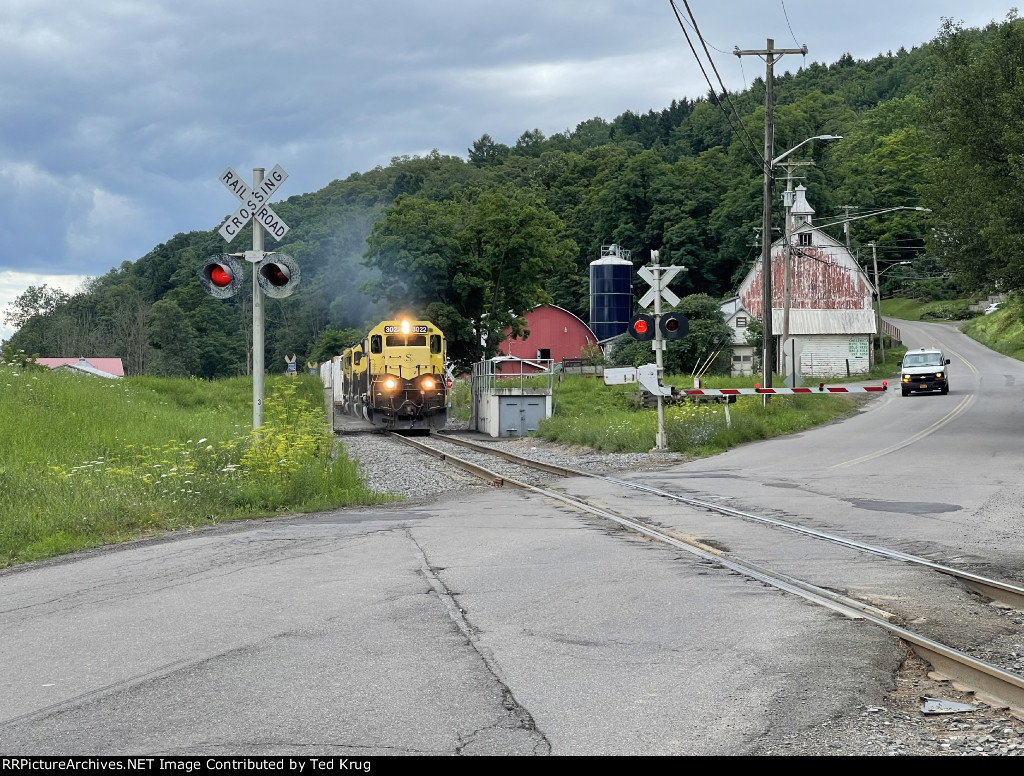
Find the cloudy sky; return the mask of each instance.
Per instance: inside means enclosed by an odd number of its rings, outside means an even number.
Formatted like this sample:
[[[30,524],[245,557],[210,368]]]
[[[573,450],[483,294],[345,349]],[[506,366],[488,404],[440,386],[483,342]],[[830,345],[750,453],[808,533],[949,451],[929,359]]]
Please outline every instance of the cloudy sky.
[[[387,2],[321,0],[3,0],[0,14],[0,310],[29,286],[43,283],[74,292],[83,277],[103,274],[124,261],[133,261],[177,233],[216,228],[236,203],[218,180],[228,166],[251,180],[252,168],[281,165],[289,175],[280,197],[315,191],[336,179],[389,163],[393,156],[439,152],[461,156],[484,132],[507,145],[534,127],[550,136],[596,116],[609,120],[625,111],[661,110],[675,98],[703,97],[709,89],[668,0],[391,0]],[[770,37],[778,48],[808,47],[807,57],[788,55],[775,67],[778,74],[814,62],[832,63],[846,52],[861,60],[932,40],[946,16],[973,28],[1004,19],[1012,6],[1005,0],[863,0],[843,3],[818,0],[688,0],[727,88],[740,91],[765,70],[760,58],[733,56],[733,49],[763,49]],[[0,316],[0,337],[12,334]],[[675,1],[685,18],[687,4]]]

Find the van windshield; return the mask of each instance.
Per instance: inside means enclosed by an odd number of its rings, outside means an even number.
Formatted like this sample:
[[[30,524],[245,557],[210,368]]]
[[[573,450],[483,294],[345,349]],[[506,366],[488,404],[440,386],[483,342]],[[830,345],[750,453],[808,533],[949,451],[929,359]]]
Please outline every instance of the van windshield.
[[[907,354],[904,359],[904,366],[939,366],[944,364],[941,353],[917,353],[915,354]]]

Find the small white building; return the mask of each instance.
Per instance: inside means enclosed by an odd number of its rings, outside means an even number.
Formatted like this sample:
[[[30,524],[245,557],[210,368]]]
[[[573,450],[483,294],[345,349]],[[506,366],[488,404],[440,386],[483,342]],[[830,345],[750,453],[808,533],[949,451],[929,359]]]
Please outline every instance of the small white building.
[[[731,342],[733,354],[731,376],[748,376],[755,373],[755,366],[759,357],[754,352],[754,348],[747,343],[747,331],[752,315],[740,302],[739,297],[734,297],[721,304],[721,308],[726,324],[732,328],[733,334]]]
[[[771,247],[772,333],[775,338],[776,372],[786,374],[796,373],[807,378],[831,378],[867,374],[872,364],[873,342],[877,329],[873,303],[874,287],[847,247],[811,224],[814,211],[807,202],[805,186],[795,188],[791,219],[790,249],[787,253],[784,237],[775,241]],[[758,260],[737,289],[735,320],[742,316],[741,309],[749,315],[761,318],[763,305],[762,261]],[[790,268],[789,316],[785,322],[785,272],[788,252]],[[788,323],[787,342],[781,342],[784,327]],[[738,333],[739,326],[731,322]]]

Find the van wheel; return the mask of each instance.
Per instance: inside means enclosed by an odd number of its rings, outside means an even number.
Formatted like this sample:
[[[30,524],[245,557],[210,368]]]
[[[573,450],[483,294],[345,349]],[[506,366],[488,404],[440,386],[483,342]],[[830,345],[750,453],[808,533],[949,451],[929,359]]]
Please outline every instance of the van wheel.
[[[910,392],[906,389],[901,389],[902,396],[904,397],[908,396]]]
[[[949,391],[949,389],[948,384],[941,389],[941,395],[947,395]]]

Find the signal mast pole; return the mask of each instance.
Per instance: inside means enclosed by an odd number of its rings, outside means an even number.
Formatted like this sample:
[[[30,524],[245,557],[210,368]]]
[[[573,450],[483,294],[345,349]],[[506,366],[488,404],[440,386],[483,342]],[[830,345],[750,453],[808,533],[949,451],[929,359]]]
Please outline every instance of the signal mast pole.
[[[774,123],[773,72],[774,64],[785,54],[808,54],[806,45],[798,49],[775,49],[773,39],[767,39],[766,50],[742,50],[735,48],[734,53],[737,57],[752,55],[763,57],[766,63],[765,129],[762,235],[762,310],[763,326],[762,387],[771,388],[775,362],[772,323],[773,294],[772,283],[771,248],[772,244],[771,231],[772,195],[774,176],[772,161],[774,157]],[[763,399],[766,405],[768,401],[767,394]]]
[[[264,321],[264,295],[258,280],[257,264],[253,263],[253,295],[252,299],[253,311],[253,430],[259,429],[263,422],[263,407],[265,368]],[[253,219],[253,256],[262,258],[264,247],[264,239],[263,228],[257,219]],[[264,178],[265,168],[253,168],[253,190],[257,191]]]
[[[662,297],[661,293],[662,286],[661,281],[660,252],[652,249],[651,254],[653,267],[654,283],[654,316],[655,338],[653,345],[656,357],[658,384],[662,384],[664,369],[663,361],[664,341],[661,329],[661,309]],[[655,450],[662,451],[668,449],[665,431],[664,397],[659,393],[657,397],[657,415],[658,421]]]

